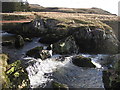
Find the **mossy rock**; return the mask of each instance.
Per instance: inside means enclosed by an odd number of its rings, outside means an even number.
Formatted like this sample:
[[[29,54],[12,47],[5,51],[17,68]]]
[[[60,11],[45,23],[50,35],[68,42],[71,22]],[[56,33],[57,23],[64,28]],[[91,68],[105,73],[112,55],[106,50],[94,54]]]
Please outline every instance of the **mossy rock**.
[[[66,54],[74,54],[78,53],[79,48],[77,47],[74,37],[70,36],[66,38],[61,40],[56,43],[53,44],[53,53],[58,54],[63,54],[61,55]]]
[[[6,54],[0,54],[0,73],[1,71],[0,76],[1,76],[0,79],[0,83],[2,86],[2,88],[3,90],[7,88],[8,89],[17,88],[15,89],[29,88],[30,83],[28,77],[28,75],[26,71],[22,66],[22,64],[20,60],[15,61],[14,63],[10,64],[7,63],[8,57]]]
[[[53,89],[56,90],[69,90],[69,87],[67,85],[56,82],[52,82]]]
[[[28,88],[30,83],[28,77],[28,75],[26,71],[22,66],[22,64],[20,60],[18,60],[8,66],[8,70],[6,71],[6,75],[7,75],[10,81],[10,88]]]
[[[80,67],[84,67],[95,68],[96,66],[91,62],[91,58],[86,57],[82,56],[75,56],[77,57],[73,57],[72,60],[73,64]]]

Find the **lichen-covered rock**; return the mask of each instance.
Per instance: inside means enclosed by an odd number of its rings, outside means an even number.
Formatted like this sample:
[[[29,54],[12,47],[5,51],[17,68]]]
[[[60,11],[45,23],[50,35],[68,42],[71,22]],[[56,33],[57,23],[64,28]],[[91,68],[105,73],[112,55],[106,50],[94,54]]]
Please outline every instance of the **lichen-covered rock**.
[[[75,56],[77,57],[73,57],[72,60],[73,64],[80,67],[84,67],[95,68],[96,66],[91,62],[91,58],[86,57],[82,56]]]
[[[40,47],[36,47],[28,51],[27,51],[26,55],[32,57],[37,58],[41,58],[43,60],[51,57],[51,55],[49,51],[50,50],[43,50],[43,47],[41,45]]]
[[[105,30],[97,28],[81,28],[77,27],[78,31],[75,32],[74,35],[76,42],[79,47],[81,52],[94,53],[118,53],[118,48],[119,42],[116,37],[112,31],[113,30]]]
[[[24,46],[24,40],[22,36],[21,35],[17,35],[17,36],[15,40],[15,46],[16,48],[20,48],[20,47]]]
[[[22,64],[20,60],[18,60],[8,66],[8,70],[6,71],[6,75],[7,75],[10,81],[10,88],[29,88],[30,83],[29,80],[28,75],[26,71],[22,66]]]
[[[56,82],[53,81],[52,84],[54,90],[69,90],[69,87],[65,84],[63,84]]]
[[[79,50],[73,37],[71,36],[70,36],[66,38],[61,40],[56,43],[53,44],[53,50],[52,48],[53,52],[53,53],[60,54],[73,54],[78,53],[78,49]]]

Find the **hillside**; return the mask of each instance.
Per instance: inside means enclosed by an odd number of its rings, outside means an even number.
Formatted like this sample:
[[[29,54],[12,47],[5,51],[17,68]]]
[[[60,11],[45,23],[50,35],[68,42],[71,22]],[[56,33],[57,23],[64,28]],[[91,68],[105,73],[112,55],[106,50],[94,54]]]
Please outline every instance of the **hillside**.
[[[31,11],[42,12],[57,12],[70,13],[78,13],[91,14],[99,14],[112,15],[110,12],[103,10],[102,9],[93,7],[94,8],[67,8],[53,7],[43,7],[39,5],[35,4],[30,4],[29,6],[31,9]]]

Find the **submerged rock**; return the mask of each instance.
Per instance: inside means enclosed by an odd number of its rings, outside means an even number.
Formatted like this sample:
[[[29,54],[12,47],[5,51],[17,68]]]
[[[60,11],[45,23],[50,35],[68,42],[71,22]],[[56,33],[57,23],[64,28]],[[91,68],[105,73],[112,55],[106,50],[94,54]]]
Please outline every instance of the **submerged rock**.
[[[91,58],[80,56],[75,56],[77,57],[73,57],[72,60],[73,64],[80,67],[84,67],[95,68],[96,66],[91,62]]]
[[[53,44],[53,49],[52,47],[53,53],[60,54],[74,54],[78,53],[78,49],[79,50],[75,42],[74,37],[70,36],[65,39],[63,39],[59,41],[58,42]]]
[[[69,90],[69,87],[67,85],[56,82],[53,81],[52,84],[54,90]]]
[[[26,55],[32,57],[37,58],[41,58],[43,60],[48,58],[52,56],[51,55],[49,51],[50,50],[43,50],[43,47],[41,45],[40,47],[36,47],[28,51],[27,51]]]
[[[20,48],[20,47],[24,46],[24,40],[22,36],[21,35],[17,35],[17,36],[15,40],[15,46],[16,48]]]

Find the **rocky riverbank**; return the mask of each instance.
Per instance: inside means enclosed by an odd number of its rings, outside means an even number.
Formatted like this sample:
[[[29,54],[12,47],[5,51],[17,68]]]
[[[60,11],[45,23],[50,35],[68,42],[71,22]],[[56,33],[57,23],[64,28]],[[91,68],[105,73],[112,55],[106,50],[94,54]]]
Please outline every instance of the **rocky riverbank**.
[[[37,17],[30,22],[26,23],[2,23],[2,29],[6,32],[11,33],[15,36],[13,40],[3,40],[1,43],[3,51],[1,55],[2,64],[2,68],[6,68],[3,71],[3,81],[2,84],[4,88],[24,88],[28,87],[33,88],[43,88],[47,87],[60,88],[58,89],[65,88],[65,89],[72,88],[94,88],[92,87],[101,88],[110,88],[114,89],[114,88],[119,86],[119,56],[118,59],[116,55],[120,53],[119,48],[120,43],[114,32],[113,28],[106,24],[100,18],[103,16],[99,15],[90,15],[86,14],[84,15],[72,13],[67,14],[65,13],[61,13],[51,12],[42,12],[38,13],[32,13]],[[8,63],[5,53],[8,54],[10,61],[9,60],[10,65],[6,64]],[[107,75],[109,82],[106,83],[106,79],[104,75]],[[108,20],[108,15],[103,17],[103,18]],[[20,82],[16,83],[17,77]],[[93,17],[97,17],[99,19],[93,19]],[[102,70],[103,72],[103,79],[102,78]],[[109,17],[115,17],[114,15]],[[55,55],[59,55],[56,58]],[[107,72],[103,71],[107,70]],[[6,77],[8,79],[4,79]],[[104,86],[103,84],[104,81]]]

